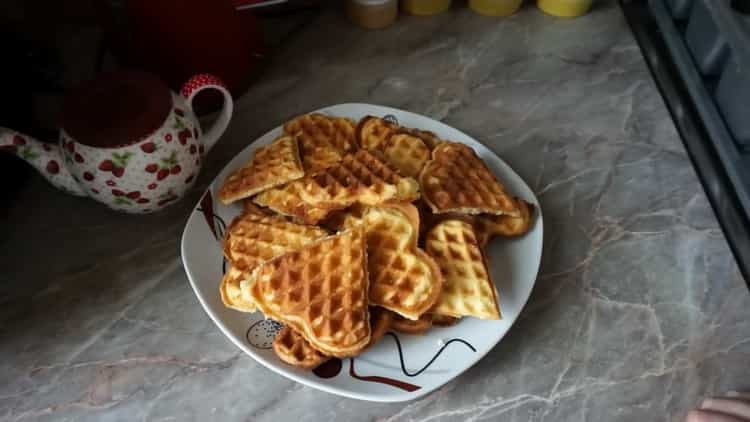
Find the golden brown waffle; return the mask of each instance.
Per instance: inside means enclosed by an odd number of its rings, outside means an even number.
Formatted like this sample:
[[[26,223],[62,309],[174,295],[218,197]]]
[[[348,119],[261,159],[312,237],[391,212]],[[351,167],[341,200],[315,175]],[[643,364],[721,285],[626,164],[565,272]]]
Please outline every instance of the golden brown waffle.
[[[371,337],[367,297],[368,291],[367,259],[365,249],[365,236],[363,228],[359,227],[317,241],[264,263],[255,270],[251,279],[242,282],[241,290],[249,289],[253,302],[267,317],[282,322],[297,331],[316,349],[328,355],[339,357],[354,356],[367,346]]]
[[[397,131],[403,133],[407,133],[413,136],[420,138],[431,151],[444,141],[441,141],[433,132],[416,129],[412,128],[408,128],[402,127]]]
[[[432,158],[423,169],[419,179],[424,199],[435,213],[457,212],[467,214],[474,214],[485,213],[499,215],[519,215],[519,211],[511,198],[483,161],[476,154],[471,148],[465,145],[451,142],[443,142],[432,153]]]
[[[308,369],[316,367],[330,359],[330,357],[313,348],[307,340],[300,334],[286,325],[277,335],[274,339],[273,343],[273,347],[276,354],[281,360],[291,365]],[[377,343],[391,327],[394,314],[391,312],[378,307],[369,307],[370,317],[371,334],[370,341],[366,348],[368,348]]]
[[[282,136],[271,143],[258,149],[251,160],[244,166],[228,176],[219,190],[218,197],[223,203],[227,204],[237,200],[252,196],[262,191],[305,176],[300,159],[297,142],[292,136]]]
[[[332,231],[339,231],[351,228],[361,223],[368,208],[369,207],[358,203],[356,203],[348,208],[331,212],[328,217],[320,223],[322,226]]]
[[[298,183],[291,183],[281,187],[268,190],[258,195],[253,199],[256,204],[266,207],[280,214],[288,216],[307,224],[316,224],[327,216],[332,209],[328,208],[315,206],[304,201],[300,195],[302,185]]]
[[[373,116],[367,116],[361,119],[356,129],[356,136],[359,143],[360,147],[372,150],[379,150],[384,143],[386,141],[393,131],[397,130],[398,126],[383,119]]]
[[[298,249],[329,234],[321,228],[291,222],[279,216],[272,216],[250,213],[243,214],[235,218],[227,228],[224,243],[224,254],[231,263],[233,268],[244,271],[250,271],[262,263],[290,251]]]
[[[453,212],[438,214],[433,213],[430,207],[423,198],[416,202],[415,205],[419,211],[420,219],[420,245],[424,245],[424,240],[428,231],[438,224],[444,221],[455,219],[467,222],[473,225],[475,220],[475,216]]]
[[[262,311],[267,317],[286,324],[272,344],[279,359],[302,368],[314,368],[332,357],[353,357],[378,341],[390,329],[416,335],[436,326],[454,325],[461,316],[500,319],[497,292],[489,274],[482,248],[493,236],[515,236],[529,231],[535,206],[509,196],[484,162],[466,145],[440,140],[434,133],[402,127],[370,115],[355,126],[352,120],[308,113],[284,124],[285,135],[257,151],[250,163],[227,178],[218,195],[226,202],[244,198],[243,212],[226,230],[224,253],[230,264],[220,286],[221,300],[229,307],[246,312]],[[341,231],[330,237],[322,227]],[[322,225],[314,227],[292,221]],[[419,249],[418,242],[423,241],[425,250]],[[425,190],[420,201],[420,187]]]
[[[313,171],[327,167],[341,160],[344,155],[357,149],[355,134],[355,126],[353,121],[347,118],[331,117],[316,113],[299,116],[286,123],[284,127],[285,133],[296,137],[300,144],[304,166],[307,171]]]
[[[432,314],[432,324],[435,326],[446,327],[454,325],[459,321],[459,318],[447,316],[442,315]]]
[[[419,188],[415,179],[401,176],[393,169],[376,156],[366,150],[359,150],[355,153],[345,156],[341,162],[324,170],[309,175],[298,181],[291,183],[301,185],[300,195],[304,202],[319,207],[333,209],[339,209],[347,207],[357,202],[368,205],[376,205],[389,200],[397,200],[410,201],[419,198]]]
[[[422,169],[430,157],[430,150],[420,138],[401,132],[394,132],[386,141],[383,147],[383,155],[390,164],[398,170],[401,175],[411,177],[417,178]]]
[[[290,222],[279,216],[271,216],[251,211],[236,217],[227,229],[224,241],[224,255],[231,264],[220,285],[221,297],[226,306],[245,312],[252,312],[256,310],[252,300],[247,293],[242,291],[240,287],[242,280],[247,279],[251,271],[261,263],[287,252],[301,247],[315,240],[326,236],[327,232],[320,228],[298,224]]]
[[[428,233],[425,242],[425,248],[428,253],[435,258],[444,278],[443,288],[437,302],[430,312],[436,314],[456,317],[469,316],[485,319],[501,319],[496,288],[490,277],[483,255],[472,225],[461,220],[447,220],[433,227]]]
[[[378,307],[374,307],[370,306],[370,312],[371,338],[368,348],[369,347],[377,343],[391,327],[394,313]]]
[[[417,320],[410,320],[394,314],[392,325],[393,329],[399,332],[410,334],[423,334],[431,328],[433,324],[433,317],[429,314],[424,314]]]
[[[243,291],[240,287],[243,280],[247,278],[249,273],[234,267],[229,267],[224,276],[220,284],[220,294],[222,301],[227,307],[243,312],[255,312],[257,309],[252,299],[247,291]]]
[[[303,336],[286,325],[276,336],[273,341],[273,349],[279,359],[291,365],[307,369],[311,369],[316,367],[330,359],[330,357],[325,355],[312,347],[309,342],[306,341]]]
[[[272,211],[266,208],[263,208],[255,204],[250,198],[247,198],[242,201],[243,209],[243,213],[253,213],[259,215],[276,215]]]
[[[477,237],[481,246],[485,246],[490,240],[496,236],[519,236],[524,234],[529,230],[534,212],[535,206],[519,198],[513,198],[514,202],[519,210],[520,215],[516,217],[512,216],[500,216],[483,214],[476,216],[474,224],[476,229]]]
[[[368,266],[370,281],[369,299],[371,304],[383,307],[412,320],[416,320],[437,302],[443,282],[440,270],[433,259],[417,246],[417,239],[419,232],[419,217],[417,209],[412,204],[395,204],[388,207],[372,207],[365,213],[364,220],[367,238]]]

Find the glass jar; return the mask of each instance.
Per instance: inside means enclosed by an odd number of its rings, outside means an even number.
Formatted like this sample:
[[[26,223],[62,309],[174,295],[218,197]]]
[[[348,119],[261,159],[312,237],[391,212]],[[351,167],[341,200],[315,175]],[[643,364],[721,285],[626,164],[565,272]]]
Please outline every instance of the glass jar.
[[[394,23],[398,14],[398,0],[348,0],[346,6],[348,15],[350,20],[357,25],[369,29],[378,29],[386,27]]]

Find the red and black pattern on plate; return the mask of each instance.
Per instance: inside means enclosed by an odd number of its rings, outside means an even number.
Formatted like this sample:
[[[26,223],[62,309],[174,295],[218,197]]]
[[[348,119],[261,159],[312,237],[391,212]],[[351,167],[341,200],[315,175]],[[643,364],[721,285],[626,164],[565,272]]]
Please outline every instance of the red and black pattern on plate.
[[[372,375],[368,376],[364,376],[356,374],[355,369],[355,358],[350,358],[350,369],[349,373],[351,377],[361,381],[374,382],[389,385],[409,392],[413,392],[421,389],[421,386],[416,385],[406,382],[387,377]]]
[[[404,375],[411,377],[416,377],[428,369],[450,344],[459,343],[464,345],[473,352],[476,352],[476,348],[467,341],[459,338],[454,338],[446,341],[431,359],[419,370],[411,372],[406,369],[403,352],[400,340],[396,334],[392,332],[389,332],[385,335],[391,336],[395,341],[398,351],[401,369]]]
[[[214,211],[212,194],[210,190],[207,190],[201,199],[200,206],[195,210],[202,213],[209,228],[217,241],[222,242],[226,228],[226,222],[218,215]]]
[[[222,244],[227,225],[225,221],[217,214],[215,212],[213,205],[213,198],[210,190],[207,190],[201,199],[200,206],[196,208],[196,211],[201,212],[208,226],[215,238],[220,243]],[[226,273],[227,259],[222,257],[222,274]]]
[[[468,348],[473,352],[476,352],[475,347],[465,340],[459,338],[455,338],[448,341],[436,352],[430,360],[419,369],[415,371],[409,371],[406,367],[403,351],[400,340],[397,334],[389,331],[385,334],[393,338],[397,348],[399,359],[400,367],[403,374],[408,377],[413,378],[418,376],[428,369],[447,348],[450,344],[462,344]],[[362,375],[357,373],[355,369],[355,362],[356,358],[350,358],[349,375],[353,378],[361,381],[370,382],[374,382],[389,385],[409,392],[413,392],[422,388],[421,386],[392,378],[376,375]],[[332,378],[338,375],[342,368],[342,360],[333,358],[314,369],[312,373],[321,378]]]

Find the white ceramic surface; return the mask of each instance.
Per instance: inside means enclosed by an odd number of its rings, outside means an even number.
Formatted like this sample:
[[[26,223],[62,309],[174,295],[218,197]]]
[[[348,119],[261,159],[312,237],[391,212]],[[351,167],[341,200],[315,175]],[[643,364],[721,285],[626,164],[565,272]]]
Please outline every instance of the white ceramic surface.
[[[241,204],[224,205],[214,199],[221,182],[230,172],[244,164],[256,149],[273,141],[282,132],[280,126],[268,132],[246,148],[226,166],[213,182],[188,220],[182,238],[181,249],[184,266],[191,284],[204,309],[227,337],[246,353],[271,370],[303,384],[331,393],[363,400],[390,402],[411,400],[433,391],[462,373],[484,356],[502,339],[519,315],[531,292],[536,279],[542,253],[543,223],[541,209],[531,189],[514,171],[484,145],[456,129],[424,116],[392,108],[365,104],[341,104],[316,110],[321,113],[358,119],[366,115],[393,116],[401,125],[432,131],[441,138],[464,143],[472,147],[506,186],[510,193],[536,205],[538,212],[530,231],[521,238],[493,240],[488,249],[488,260],[492,275],[498,289],[503,320],[493,321],[465,318],[452,327],[434,328],[424,335],[388,335],[372,348],[354,359],[343,359],[337,372],[337,360],[328,365],[326,378],[312,371],[294,368],[278,360],[269,344],[279,325],[268,321],[263,322],[262,313],[246,314],[225,307],[220,300],[218,288],[225,266],[220,246],[224,228],[241,210]]]

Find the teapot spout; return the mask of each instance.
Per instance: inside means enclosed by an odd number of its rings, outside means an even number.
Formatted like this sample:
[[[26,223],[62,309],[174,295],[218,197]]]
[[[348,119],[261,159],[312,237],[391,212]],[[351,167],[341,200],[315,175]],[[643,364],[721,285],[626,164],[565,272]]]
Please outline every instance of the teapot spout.
[[[0,150],[17,156],[23,159],[38,170],[52,185],[68,193],[79,196],[86,196],[86,194],[76,181],[65,165],[63,155],[59,146],[41,142],[28,136],[7,128],[0,127]]]

